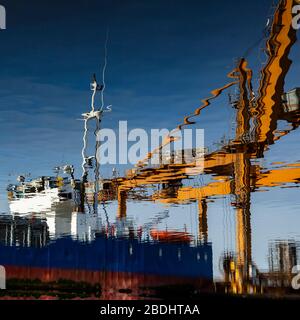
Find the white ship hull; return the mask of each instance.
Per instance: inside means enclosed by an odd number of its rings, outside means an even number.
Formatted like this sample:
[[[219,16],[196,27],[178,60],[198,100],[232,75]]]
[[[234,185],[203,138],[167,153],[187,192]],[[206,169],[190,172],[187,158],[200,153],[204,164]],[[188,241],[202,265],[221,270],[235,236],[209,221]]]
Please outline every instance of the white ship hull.
[[[26,194],[26,197],[12,200],[9,203],[10,213],[18,213],[22,214],[31,213],[38,213],[42,211],[47,211],[51,210],[51,206],[55,203],[60,202],[59,194],[59,190],[60,189],[56,188],[45,190],[39,193]]]

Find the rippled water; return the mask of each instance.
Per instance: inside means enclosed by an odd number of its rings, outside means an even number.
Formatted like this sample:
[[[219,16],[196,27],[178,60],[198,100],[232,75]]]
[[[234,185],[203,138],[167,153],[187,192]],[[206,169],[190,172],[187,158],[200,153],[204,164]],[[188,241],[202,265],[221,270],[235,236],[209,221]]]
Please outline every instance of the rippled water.
[[[290,29],[290,16],[280,10],[275,16],[267,44],[267,59],[260,72],[260,85],[256,88],[252,87],[252,72],[246,59],[239,60],[231,73],[227,84],[212,91],[210,96],[178,125],[177,130],[194,124],[198,117],[205,117],[206,109],[227,90],[231,90],[229,107],[234,119],[230,137],[210,148],[205,156],[203,173],[186,174],[185,169],[194,164],[174,164],[151,168],[141,168],[131,176],[115,178],[117,191],[110,199],[103,197],[96,208],[88,200],[83,210],[79,210],[71,200],[47,204],[45,197],[40,199],[35,209],[27,210],[20,200],[8,200],[5,193],[1,193],[1,200],[8,209],[0,217],[0,264],[6,267],[7,291],[0,291],[1,297],[45,298],[134,299],[196,296],[203,293],[244,294],[299,297],[299,292],[292,286],[297,270],[291,270],[300,263],[300,203],[299,199],[300,159],[299,139],[300,109],[299,102],[285,101],[283,94],[291,89],[284,86],[284,81],[293,68],[290,64],[290,50],[296,41],[296,32]],[[300,83],[293,83],[296,88]]]
[[[300,174],[299,157],[296,146],[292,155],[281,155],[281,148],[274,145],[262,160],[249,161],[247,171],[250,175],[249,186],[243,185],[241,189],[248,195],[245,202],[238,202],[236,177],[214,174],[207,185],[201,176],[182,181],[182,186],[149,187],[148,193],[156,200],[136,200],[135,196],[127,200],[127,206],[121,210],[118,201],[114,200],[99,204],[98,212],[77,213],[72,202],[64,202],[53,205],[50,210],[36,213],[10,214],[1,215],[0,235],[1,239],[0,262],[6,266],[8,295],[23,295],[27,297],[98,298],[138,299],[171,296],[176,288],[178,294],[196,295],[207,292],[225,292],[281,295],[298,294],[291,287],[292,267],[299,262],[299,216],[298,185]],[[286,139],[290,146],[297,144],[298,132],[294,131]],[[269,162],[269,154],[281,160],[276,162]],[[237,278],[237,269],[241,278]]]

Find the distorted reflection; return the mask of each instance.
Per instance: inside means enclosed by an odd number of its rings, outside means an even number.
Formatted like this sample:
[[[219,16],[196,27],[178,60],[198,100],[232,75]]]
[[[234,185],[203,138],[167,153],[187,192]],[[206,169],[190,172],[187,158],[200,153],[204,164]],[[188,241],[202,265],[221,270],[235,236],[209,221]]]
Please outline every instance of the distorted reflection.
[[[176,161],[151,167],[147,162],[154,152],[132,169],[123,178],[114,173],[111,179],[101,179],[94,156],[87,154],[87,125],[89,120],[96,120],[96,131],[99,130],[101,111],[92,111],[83,115],[85,123],[82,174],[81,179],[76,179],[71,164],[56,168],[56,175],[28,181],[21,175],[18,184],[7,186],[11,213],[0,216],[0,264],[6,267],[8,280],[6,296],[49,298],[141,299],[145,298],[190,297],[205,293],[248,294],[284,296],[291,295],[299,297],[299,292],[292,288],[293,267],[299,264],[299,235],[294,230],[284,238],[281,232],[286,219],[293,225],[294,213],[299,210],[294,191],[300,184],[300,158],[286,160],[283,151],[278,161],[271,163],[261,161],[277,147],[285,146],[285,139],[297,130],[300,124],[300,88],[284,88],[285,77],[293,64],[288,55],[296,41],[296,32],[291,25],[293,0],[280,1],[268,28],[266,45],[267,61],[261,70],[259,87],[256,93],[253,84],[253,73],[246,58],[239,59],[234,69],[229,75],[231,81],[223,87],[212,91],[211,98],[203,100],[203,105],[187,116],[177,128],[194,125],[201,112],[228,88],[236,87],[236,95],[230,94],[230,103],[235,113],[235,137],[221,144],[218,150],[211,151],[205,150],[203,175],[196,171],[187,174],[186,168],[196,168],[195,160],[178,165]],[[269,194],[274,201],[285,194],[290,197],[291,216],[282,205],[282,217],[272,216],[272,208],[264,204],[263,194]],[[227,222],[219,223],[222,229],[211,233],[213,226],[209,222],[220,218],[215,216],[221,207],[223,201],[227,219],[230,213],[230,229]],[[259,211],[263,217],[266,207],[270,216],[261,225],[258,216],[253,225],[253,212]],[[257,210],[257,197],[261,202],[261,209]],[[168,136],[164,143],[173,143]],[[231,241],[231,245],[225,248],[225,243]],[[99,87],[94,79],[95,91]],[[275,227],[269,231],[271,221]],[[215,244],[223,242],[223,248]]]

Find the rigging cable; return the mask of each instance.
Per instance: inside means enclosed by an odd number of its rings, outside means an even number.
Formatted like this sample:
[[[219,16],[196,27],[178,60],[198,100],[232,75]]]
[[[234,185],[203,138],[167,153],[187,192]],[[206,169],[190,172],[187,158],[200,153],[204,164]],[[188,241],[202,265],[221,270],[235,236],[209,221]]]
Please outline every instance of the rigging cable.
[[[102,71],[102,83],[103,87],[101,91],[101,106],[100,111],[103,111],[104,107],[104,93],[106,86],[105,80],[105,76],[107,65],[107,51],[109,36],[109,29],[107,29],[105,42],[104,51],[104,63]]]

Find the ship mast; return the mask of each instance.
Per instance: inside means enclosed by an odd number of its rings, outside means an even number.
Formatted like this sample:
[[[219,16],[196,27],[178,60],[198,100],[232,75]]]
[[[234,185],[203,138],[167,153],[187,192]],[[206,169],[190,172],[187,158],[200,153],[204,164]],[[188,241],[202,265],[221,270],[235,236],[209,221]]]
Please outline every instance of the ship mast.
[[[103,113],[111,111],[110,106],[103,108],[103,95],[104,85],[99,85],[96,80],[96,76],[94,73],[91,85],[92,96],[91,99],[91,108],[90,112],[84,113],[82,115],[84,123],[83,143],[82,154],[82,182],[83,188],[82,193],[83,193],[82,197],[83,205],[85,200],[85,188],[88,183],[89,172],[91,168],[94,168],[94,177],[93,190],[94,198],[93,202],[94,208],[94,213],[98,212],[97,211],[98,199],[100,176],[100,162],[98,157],[97,159],[97,152],[99,151],[100,143],[99,134],[100,130],[100,126],[102,119]],[[96,140],[93,155],[89,155],[87,150],[88,148],[88,137],[89,125],[93,120],[95,123],[95,128],[94,133]],[[95,99],[97,92],[101,92],[101,98],[102,104],[100,108],[95,107]]]

